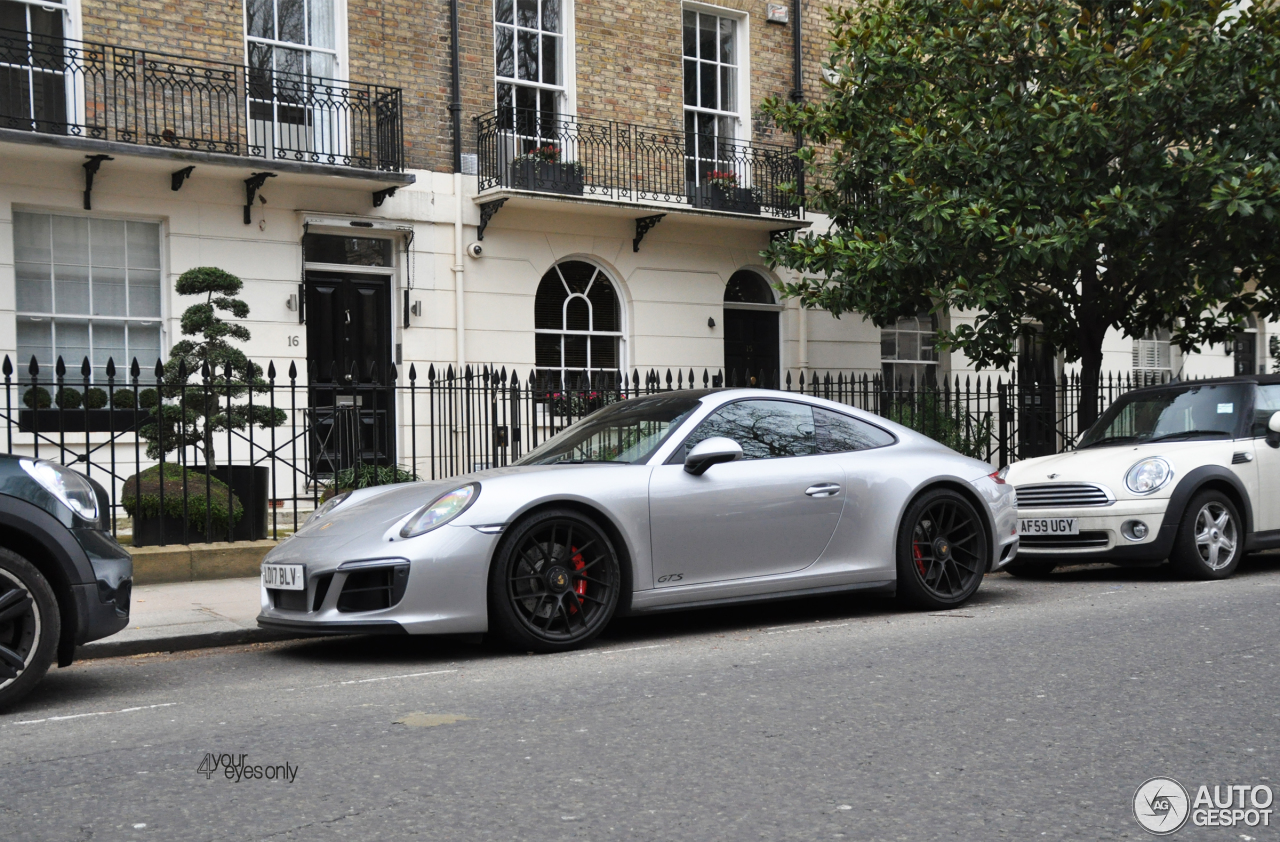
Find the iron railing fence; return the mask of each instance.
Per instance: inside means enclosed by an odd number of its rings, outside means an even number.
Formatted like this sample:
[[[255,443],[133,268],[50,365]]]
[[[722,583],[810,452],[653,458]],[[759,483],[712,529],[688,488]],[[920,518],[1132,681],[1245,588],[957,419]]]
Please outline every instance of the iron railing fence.
[[[0,128],[174,149],[397,172],[404,168],[403,115],[400,89],[304,75],[112,45],[38,35],[20,31],[0,30]]]
[[[630,202],[669,203],[705,209],[795,219],[803,217],[803,186],[801,165],[792,148],[687,132],[682,129],[663,129],[612,121],[584,119],[564,114],[527,109],[500,109],[475,118],[480,191],[505,188],[563,195],[591,196]]]
[[[276,538],[296,530],[332,490],[414,479],[436,480],[513,463],[575,421],[614,400],[666,391],[748,385],[822,397],[901,422],[994,465],[1071,448],[1079,438],[1079,379],[1028,385],[1006,375],[956,377],[937,384],[886,381],[878,375],[850,372],[772,374],[685,369],[619,372],[549,388],[532,370],[523,379],[514,368],[392,367],[389,372],[351,370],[349,379],[270,363],[256,374],[205,369],[166,375],[162,363],[144,369],[135,359],[125,372],[108,359],[105,381],[95,382],[88,358],[75,373],[59,358],[52,371],[33,360],[20,372],[6,355],[2,364],[4,394],[0,398],[5,452],[70,464],[104,485],[112,531],[131,529],[134,542],[155,544]],[[1099,412],[1127,390],[1145,384],[1125,375],[1108,375],[1099,394]]]

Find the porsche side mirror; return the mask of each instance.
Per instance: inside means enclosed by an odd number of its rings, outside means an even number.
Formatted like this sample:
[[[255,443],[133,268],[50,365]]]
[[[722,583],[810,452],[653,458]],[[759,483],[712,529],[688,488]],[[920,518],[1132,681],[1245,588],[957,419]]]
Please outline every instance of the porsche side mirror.
[[[737,442],[725,437],[711,437],[695,445],[689,452],[685,459],[684,468],[686,472],[695,476],[702,476],[712,465],[734,461],[743,457],[743,450]]]
[[[1266,436],[1266,443],[1273,448],[1280,448],[1280,410],[1272,414],[1268,424],[1268,432]]]

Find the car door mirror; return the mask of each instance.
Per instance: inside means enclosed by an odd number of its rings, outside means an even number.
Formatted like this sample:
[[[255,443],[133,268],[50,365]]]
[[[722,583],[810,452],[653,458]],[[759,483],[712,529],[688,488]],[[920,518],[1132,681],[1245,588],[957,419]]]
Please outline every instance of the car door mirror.
[[[1280,410],[1272,414],[1268,423],[1268,432],[1266,436],[1266,441],[1268,445],[1274,448],[1280,448]]]
[[[684,469],[687,473],[697,476],[704,474],[712,465],[734,461],[741,458],[743,454],[742,448],[737,442],[725,437],[711,437],[697,444],[689,451],[684,463]]]

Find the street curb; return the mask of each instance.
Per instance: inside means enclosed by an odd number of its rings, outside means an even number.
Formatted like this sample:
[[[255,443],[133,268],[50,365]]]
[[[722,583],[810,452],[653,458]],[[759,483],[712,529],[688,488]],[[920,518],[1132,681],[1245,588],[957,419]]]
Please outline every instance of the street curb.
[[[186,651],[199,649],[309,638],[315,635],[259,629],[241,629],[226,631],[159,637],[142,640],[113,641],[107,640],[78,646],[75,653],[75,661],[167,652]]]

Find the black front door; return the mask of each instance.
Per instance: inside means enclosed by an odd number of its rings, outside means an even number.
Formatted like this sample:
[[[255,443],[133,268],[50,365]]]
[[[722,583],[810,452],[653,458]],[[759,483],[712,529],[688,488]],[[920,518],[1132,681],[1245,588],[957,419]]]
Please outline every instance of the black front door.
[[[1057,453],[1056,398],[1056,351],[1041,333],[1020,336],[1019,347],[1017,394],[1019,404],[1018,423],[1018,458],[1025,459]]]
[[[337,272],[307,271],[305,289],[305,309],[312,412],[313,471],[324,474],[348,468],[357,463],[387,465],[395,462],[393,381],[390,376],[392,360],[392,333],[390,307],[391,281],[389,276]]]
[[[778,315],[776,311],[733,309],[725,308],[724,313],[724,346],[726,385],[735,386],[777,387],[779,372],[779,340]]]

